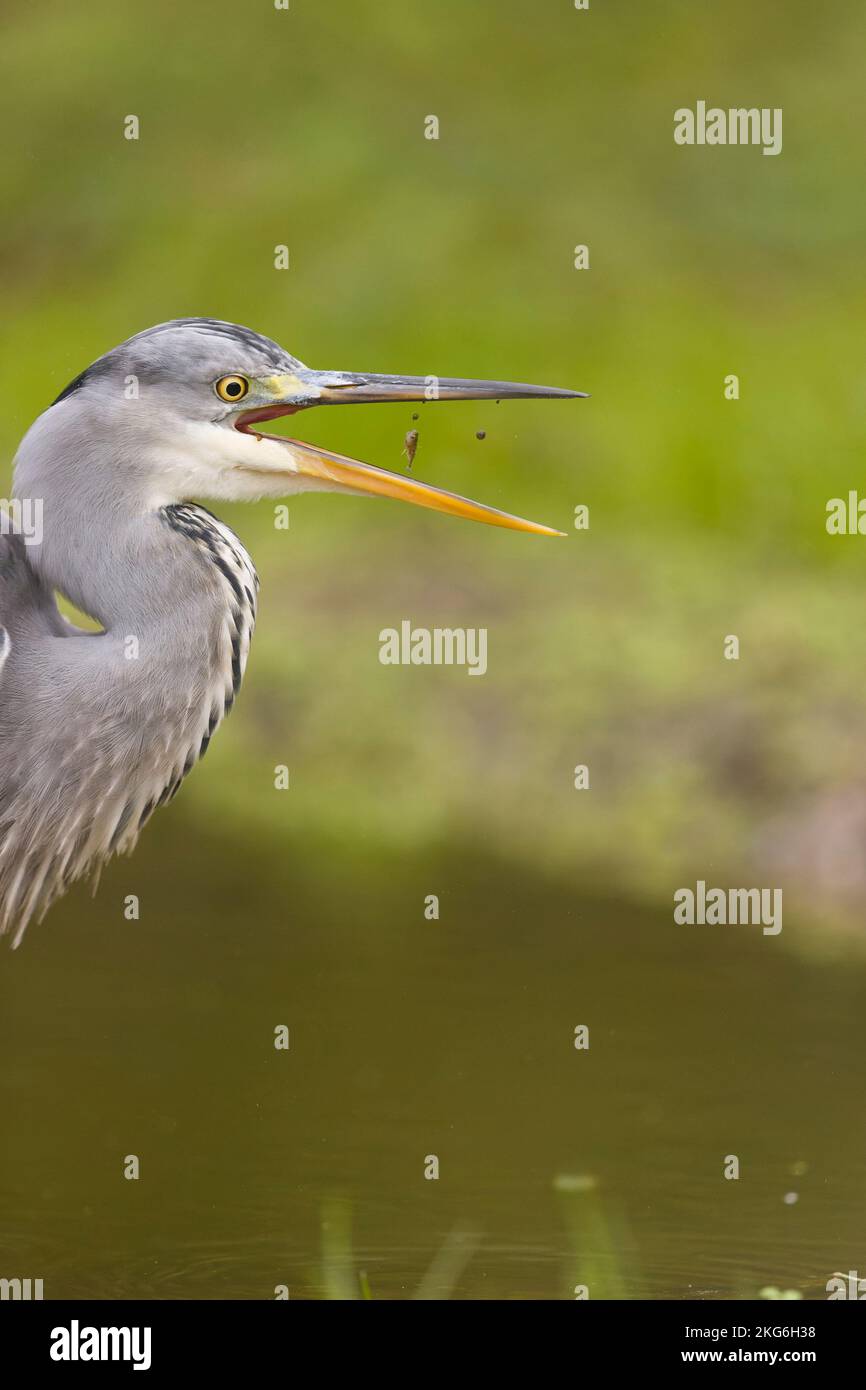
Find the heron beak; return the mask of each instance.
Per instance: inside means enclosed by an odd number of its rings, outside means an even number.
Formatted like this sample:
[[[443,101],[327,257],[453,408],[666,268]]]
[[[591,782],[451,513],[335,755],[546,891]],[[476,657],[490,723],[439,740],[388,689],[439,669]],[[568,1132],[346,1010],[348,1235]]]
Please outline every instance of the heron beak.
[[[533,384],[428,376],[412,376],[308,371],[298,375],[300,382],[308,381],[311,397],[305,405],[398,402],[429,402],[438,400],[544,398],[585,398],[586,393]]]
[[[578,398],[586,394],[558,388],[519,383],[467,379],[328,372],[316,372],[303,367],[295,375],[271,378],[260,384],[279,399],[274,404],[240,413],[235,427],[241,431],[257,433],[256,424],[317,405],[469,399]],[[268,438],[285,445],[291,453],[294,473],[310,479],[314,487],[357,494],[388,497],[462,518],[537,535],[562,537],[565,533],[384,469],[293,439],[269,434]]]

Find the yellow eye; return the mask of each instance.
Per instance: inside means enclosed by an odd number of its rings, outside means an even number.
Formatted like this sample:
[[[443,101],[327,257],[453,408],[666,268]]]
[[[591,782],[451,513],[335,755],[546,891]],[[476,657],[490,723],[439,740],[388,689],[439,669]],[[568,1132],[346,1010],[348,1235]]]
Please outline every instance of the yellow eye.
[[[216,393],[222,400],[232,403],[236,402],[245,397],[249,390],[249,382],[245,377],[237,375],[229,375],[218,380],[215,384]]]

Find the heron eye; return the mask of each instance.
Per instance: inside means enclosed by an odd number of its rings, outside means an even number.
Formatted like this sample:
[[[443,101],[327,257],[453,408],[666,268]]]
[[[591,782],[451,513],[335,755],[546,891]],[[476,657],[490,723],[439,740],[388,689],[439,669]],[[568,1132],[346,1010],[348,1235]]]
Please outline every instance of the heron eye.
[[[216,393],[223,401],[235,402],[243,398],[249,392],[249,383],[247,379],[238,375],[230,375],[219,379],[215,384]]]

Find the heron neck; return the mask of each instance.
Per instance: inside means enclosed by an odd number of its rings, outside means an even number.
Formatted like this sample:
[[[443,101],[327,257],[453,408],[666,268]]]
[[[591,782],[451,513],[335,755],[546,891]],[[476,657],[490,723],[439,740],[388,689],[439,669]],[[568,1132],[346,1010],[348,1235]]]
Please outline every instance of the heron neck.
[[[232,531],[203,508],[188,504],[168,505],[114,532],[107,541],[101,529],[99,547],[84,546],[72,569],[60,569],[47,532],[49,572],[54,564],[54,583],[70,600],[101,623],[112,648],[127,659],[132,658],[162,702],[178,698],[178,716],[185,720],[191,711],[200,710],[208,739],[221,718],[231,707],[243,677],[256,616],[257,575],[248,554]]]
[[[227,604],[224,587],[218,584],[185,538],[169,525],[164,510],[120,517],[111,510],[96,516],[90,513],[84,526],[79,528],[66,510],[45,500],[42,543],[31,550],[33,564],[45,584],[57,590],[110,633],[140,632],[168,624],[189,622],[190,609],[196,611],[199,627],[211,616],[219,617]]]
[[[213,562],[208,562],[203,527],[198,541],[168,523],[175,510],[154,495],[154,479],[159,477],[145,448],[123,431],[125,417],[107,417],[96,431],[92,414],[74,397],[51,408],[36,420],[22,442],[16,459],[14,493],[18,499],[39,499],[42,519],[41,542],[27,546],[31,564],[47,587],[58,590],[109,632],[135,632],[174,625],[201,626],[220,619],[233,595]],[[245,566],[255,573],[240,543],[223,528]]]
[[[233,701],[243,675],[255,618],[257,579],[250,557],[230,530],[202,508],[185,504],[161,505],[152,498],[153,475],[131,451],[121,458],[93,447],[92,436],[48,427],[59,406],[39,418],[23,442],[16,461],[15,496],[42,499],[43,532],[39,543],[27,547],[31,566],[47,589],[56,589],[101,625],[104,635],[63,644],[69,684],[75,683],[80,699],[96,699],[94,719],[114,700],[126,712],[138,746],[144,739],[144,711],[159,710],[154,737],[161,748],[169,725],[180,750],[180,775],[191,766]],[[174,786],[179,770],[172,765]]]

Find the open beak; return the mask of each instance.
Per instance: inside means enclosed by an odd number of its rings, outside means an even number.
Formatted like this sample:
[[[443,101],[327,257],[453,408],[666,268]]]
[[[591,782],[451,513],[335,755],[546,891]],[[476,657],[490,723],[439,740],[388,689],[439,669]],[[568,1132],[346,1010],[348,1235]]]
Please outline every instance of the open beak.
[[[328,372],[299,368],[296,374],[270,378],[263,384],[276,398],[274,403],[239,413],[236,429],[257,434],[256,424],[316,405],[470,399],[567,398],[585,397],[585,393],[531,384],[465,379]],[[357,494],[390,497],[458,517],[538,535],[559,536],[566,534],[396,473],[300,441],[270,434],[268,438],[286,445],[292,456],[294,472],[311,480],[312,486]]]

